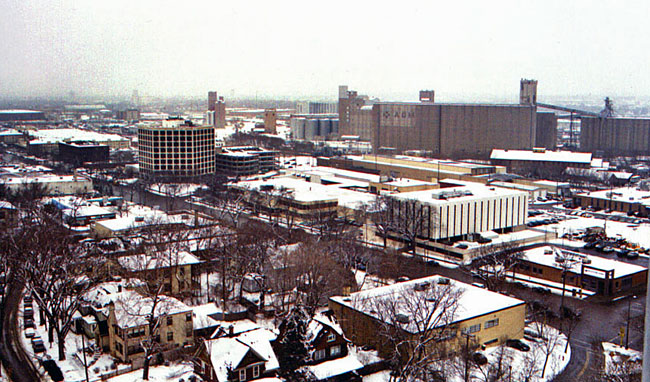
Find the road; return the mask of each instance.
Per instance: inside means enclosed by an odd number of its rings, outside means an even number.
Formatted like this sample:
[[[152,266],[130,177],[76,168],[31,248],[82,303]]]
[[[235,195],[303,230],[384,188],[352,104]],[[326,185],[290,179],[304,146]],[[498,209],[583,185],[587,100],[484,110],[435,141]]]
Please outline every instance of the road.
[[[22,295],[23,286],[14,278],[10,272],[8,283],[8,288],[2,313],[1,322],[0,333],[2,340],[0,344],[0,352],[2,363],[8,374],[11,381],[18,382],[37,382],[42,380],[39,373],[34,366],[23,348],[20,340],[22,333],[18,328],[18,310]]]

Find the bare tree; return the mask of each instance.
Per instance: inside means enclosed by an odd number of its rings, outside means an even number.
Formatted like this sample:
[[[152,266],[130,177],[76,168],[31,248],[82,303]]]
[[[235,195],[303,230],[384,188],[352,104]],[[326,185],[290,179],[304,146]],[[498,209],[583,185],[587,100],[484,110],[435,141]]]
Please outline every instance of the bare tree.
[[[317,307],[325,303],[327,298],[333,295],[340,294],[345,286],[353,286],[354,282],[351,278],[351,273],[338,264],[333,257],[320,246],[319,243],[309,242],[301,244],[299,248],[292,253],[293,270],[296,280],[298,280],[298,289],[301,293],[298,294],[298,301],[304,305],[310,315],[313,315]]]
[[[93,260],[87,256],[85,248],[74,241],[69,230],[58,224],[41,211],[34,214],[28,214],[30,220],[23,220],[21,228],[8,238],[9,242],[5,243],[8,250],[14,253],[14,257],[22,262],[22,266],[18,267],[42,314],[46,317],[49,325],[48,337],[51,343],[55,332],[57,336],[58,344],[59,360],[65,360],[65,339],[73,323],[73,316],[77,311],[81,304],[82,295],[92,286],[92,276]]]
[[[535,378],[535,375],[540,372],[539,363],[538,361],[539,353],[534,351],[530,351],[525,354],[523,362],[522,361],[521,366],[517,371],[517,380],[523,382],[529,382]]]
[[[548,364],[550,356],[560,344],[562,339],[561,334],[558,330],[552,327],[543,321],[536,321],[534,324],[534,328],[543,340],[541,344],[541,349],[543,354],[545,358],[543,366],[541,372],[541,378],[544,378]]]
[[[427,209],[433,216],[427,216],[424,207],[415,200],[392,200],[389,205],[392,223],[390,228],[393,230],[408,243],[409,248],[414,256],[416,254],[417,238],[422,235],[423,231],[427,224],[431,225],[431,222],[435,220],[435,210]]]
[[[355,300],[351,303],[360,308],[374,312],[379,326],[378,334],[390,350],[389,359],[392,371],[391,379],[395,381],[415,380],[419,377],[425,379],[430,372],[429,364],[446,356],[447,348],[447,340],[451,340],[457,328],[453,327],[454,319],[462,292],[451,284],[441,284],[434,282],[427,282],[418,284],[411,284],[398,289],[392,294],[383,298],[362,300]]]
[[[386,196],[378,195],[373,201],[368,208],[368,213],[377,233],[383,238],[383,247],[386,248],[387,244],[387,237],[392,227],[393,221],[391,218],[391,210],[390,210],[393,199]]]
[[[497,290],[500,288],[510,272],[514,275],[515,269],[519,264],[523,256],[523,251],[513,244],[504,242],[499,244],[482,246],[473,260],[470,266],[483,281],[489,290]]]

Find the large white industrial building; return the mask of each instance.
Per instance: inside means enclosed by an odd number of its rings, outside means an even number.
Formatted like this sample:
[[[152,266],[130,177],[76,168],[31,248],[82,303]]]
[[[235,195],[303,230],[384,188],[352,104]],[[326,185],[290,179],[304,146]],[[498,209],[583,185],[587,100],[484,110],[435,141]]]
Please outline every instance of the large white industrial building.
[[[429,190],[406,192],[391,195],[393,202],[390,208],[392,221],[417,218],[423,219],[419,229],[421,238],[432,240],[462,237],[472,234],[489,231],[506,232],[518,229],[526,224],[528,204],[528,193],[524,191],[487,186],[482,184],[467,182],[462,182],[455,186]]]

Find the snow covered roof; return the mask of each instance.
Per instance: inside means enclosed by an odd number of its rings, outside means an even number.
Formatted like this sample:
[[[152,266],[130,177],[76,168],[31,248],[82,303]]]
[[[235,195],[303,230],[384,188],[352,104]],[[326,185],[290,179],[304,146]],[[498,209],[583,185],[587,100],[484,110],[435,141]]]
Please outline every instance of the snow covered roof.
[[[539,186],[535,186],[522,184],[508,182],[504,182],[496,181],[498,182],[493,182],[489,183],[490,185],[500,187],[506,188],[517,189],[527,191],[533,191],[538,190],[541,188]]]
[[[204,329],[212,327],[216,327],[219,323],[218,321],[210,317],[210,314],[216,313],[216,306],[213,302],[208,304],[206,304],[192,307],[193,315],[193,330],[199,330]]]
[[[40,174],[35,176],[8,177],[0,178],[0,182],[7,184],[17,184],[40,183],[49,183],[72,182],[91,182],[91,180],[82,176],[66,175]]]
[[[471,201],[479,199],[508,197],[509,196],[527,196],[528,192],[505,188],[487,186],[479,183],[466,182],[462,185],[438,189],[404,192],[392,195],[395,199],[410,200],[416,200],[431,205],[444,205],[448,203],[463,202]]]
[[[276,191],[282,188],[290,191],[294,200],[301,202],[332,201],[337,201],[339,206],[344,206],[350,208],[355,208],[364,203],[370,203],[375,199],[375,195],[367,192],[360,192],[345,188],[348,186],[367,186],[367,182],[360,185],[358,181],[339,182],[327,185],[309,181],[298,177],[290,176],[278,176],[267,179],[244,181],[236,183],[237,187],[253,190],[258,190],[264,186],[272,185]]]
[[[613,277],[618,278],[627,276],[647,270],[641,266],[597,256],[592,256],[570,251],[564,250],[549,246],[544,246],[531,249],[524,252],[524,258],[529,261],[558,269],[562,269],[561,264],[556,261],[556,254],[564,255],[561,257],[571,259],[566,263],[570,272],[580,274],[584,265],[584,274],[590,276],[604,279],[606,275],[605,271],[613,271]],[[586,258],[586,262],[582,261]],[[549,254],[548,250],[552,251]]]
[[[319,381],[354,371],[362,368],[363,366],[353,354],[348,354],[347,356],[320,363],[319,364],[306,366],[303,368],[313,373]]]
[[[15,210],[16,208],[14,205],[9,202],[5,201],[0,201],[0,209],[8,209]]]
[[[241,362],[247,354],[251,351],[266,362],[265,370],[274,370],[279,368],[279,363],[275,354],[271,346],[271,341],[276,338],[275,334],[268,330],[261,328],[257,329],[245,332],[233,337],[222,337],[205,341],[204,343],[218,381],[223,382],[228,381],[228,370],[236,368]]]
[[[312,341],[317,338],[317,337],[322,330],[326,328],[332,330],[340,336],[344,337],[343,331],[339,324],[333,316],[322,313],[317,313],[312,318],[309,323],[307,329],[307,340]]]
[[[30,113],[40,113],[42,112],[37,110],[19,109],[2,109],[1,111],[0,109],[0,113],[5,114],[11,114]]]
[[[100,225],[114,232],[117,232],[139,227],[158,224],[173,223],[174,221],[169,215],[164,212],[140,205],[134,205],[130,207],[126,216],[116,217],[118,218],[100,221],[95,223],[96,225]]]
[[[134,291],[127,290],[116,294],[113,298],[116,324],[122,328],[136,327],[147,324],[147,317],[151,312],[154,301],[151,297],[146,297]],[[160,295],[154,311],[154,316],[157,317],[176,314],[184,312],[191,312],[192,308],[172,297]]]
[[[99,142],[118,141],[129,141],[125,138],[115,134],[108,134],[72,128],[64,128],[62,129],[48,129],[30,130],[28,131],[29,135],[37,139],[38,142],[43,143],[48,142],[53,143],[63,141],[95,141]]]
[[[460,322],[487,314],[525,304],[524,301],[487,290],[483,288],[477,287],[455,280],[450,280],[450,292],[459,292],[458,305],[448,323]],[[418,292],[418,287],[426,283],[432,288],[441,286],[440,281],[443,277],[435,275],[427,277],[361,291],[353,293],[349,296],[339,296],[331,297],[332,301],[361,312],[376,319],[381,319],[379,314],[376,310],[376,303],[382,300],[388,301],[396,299],[397,303],[414,291]],[[417,333],[416,324],[412,321],[403,328],[413,333]],[[436,315],[449,314],[451,312],[429,312]]]
[[[645,191],[635,188],[621,187],[623,188],[618,188],[609,190],[595,191],[578,194],[577,196],[589,197],[599,199],[610,200],[614,202],[618,201],[628,203],[640,203],[646,205],[650,205],[650,191]]]
[[[591,164],[592,157],[592,153],[581,153],[565,151],[528,150],[493,149],[491,154],[490,159],[495,160],[510,160],[533,161],[559,162]]]
[[[186,265],[197,264],[201,262],[197,257],[186,251],[180,251],[176,253],[168,255],[166,254],[162,254],[158,256],[154,256],[146,254],[142,254],[119,257],[117,262],[124,268],[131,271],[138,271],[156,269],[182,265]]]

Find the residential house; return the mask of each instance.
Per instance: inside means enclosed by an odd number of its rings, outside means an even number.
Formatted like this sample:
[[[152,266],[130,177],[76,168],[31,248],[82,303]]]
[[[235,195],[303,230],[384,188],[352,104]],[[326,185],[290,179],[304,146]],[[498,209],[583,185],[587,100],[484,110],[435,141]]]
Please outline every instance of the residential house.
[[[163,285],[162,293],[169,295],[186,297],[198,295],[201,291],[200,282],[200,266],[201,262],[197,257],[186,251],[171,251],[170,253],[142,254],[119,257],[117,261],[124,271],[131,274],[132,277],[140,278],[145,281],[154,285]]]
[[[323,313],[319,313],[314,316],[308,324],[307,337],[309,344],[311,360],[303,369],[310,372],[315,379],[319,381],[360,381],[361,379],[357,372],[363,366],[353,354],[349,354],[348,347],[350,342],[344,335],[343,331],[334,316],[332,311],[328,311]]]
[[[195,368],[195,372],[208,382],[242,382],[262,379],[275,376],[279,368],[279,363],[271,345],[276,336],[273,332],[255,325],[251,327],[247,325],[238,327],[234,325],[226,328],[226,332],[218,331],[216,337],[203,342],[197,354],[197,360]]]
[[[159,345],[158,351],[166,351],[191,346],[194,341],[192,308],[184,304],[175,298],[162,295],[158,296],[153,311],[153,318],[158,321],[152,334],[148,322],[148,318],[151,313],[154,302],[153,298],[144,296],[134,291],[125,291],[116,295],[109,307],[108,323],[109,335],[109,346],[111,355],[125,363],[133,362],[145,355],[142,345],[144,339],[153,338]]]

